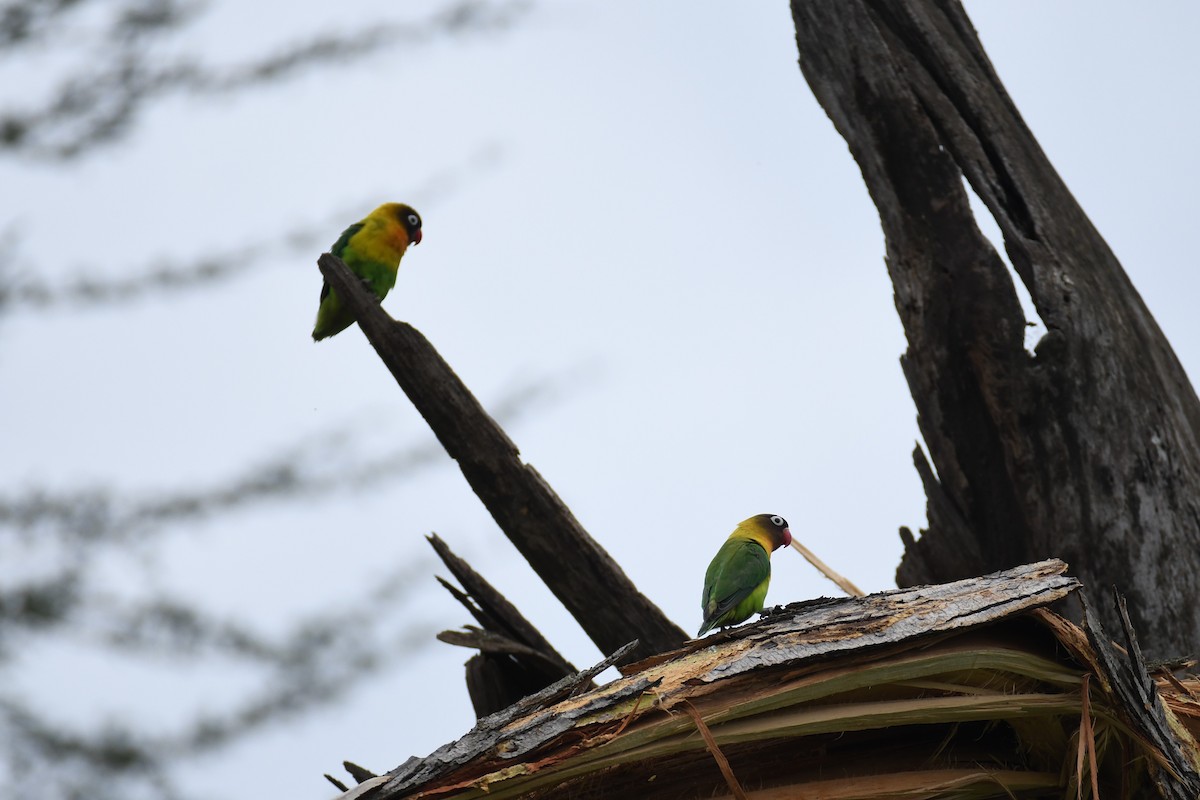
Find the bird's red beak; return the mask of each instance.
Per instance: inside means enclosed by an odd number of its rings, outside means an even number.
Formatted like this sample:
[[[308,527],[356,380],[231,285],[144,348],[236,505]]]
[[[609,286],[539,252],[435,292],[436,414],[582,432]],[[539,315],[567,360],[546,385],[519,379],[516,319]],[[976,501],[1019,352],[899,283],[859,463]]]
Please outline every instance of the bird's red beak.
[[[789,528],[784,528],[783,533],[783,547],[789,546],[792,542],[792,536]]]
[[[423,236],[422,231],[419,227],[414,233],[411,239],[411,243],[415,245],[421,243]]]

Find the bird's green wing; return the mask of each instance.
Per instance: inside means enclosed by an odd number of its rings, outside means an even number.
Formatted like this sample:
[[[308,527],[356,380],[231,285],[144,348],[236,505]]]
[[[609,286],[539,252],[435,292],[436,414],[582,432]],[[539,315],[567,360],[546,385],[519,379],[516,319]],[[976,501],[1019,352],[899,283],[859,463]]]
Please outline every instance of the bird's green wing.
[[[330,252],[334,255],[344,260],[345,250],[350,239],[364,227],[364,223],[360,222],[351,225],[345,229],[331,248]],[[320,293],[319,302],[324,302],[330,291],[330,287],[328,281],[324,281]]]
[[[757,543],[751,540],[731,539],[724,543],[706,572],[702,606],[706,622],[719,619],[743,601],[770,576],[769,554]]]
[[[351,225],[344,230],[331,249],[331,253],[337,257],[342,258],[350,239],[364,227],[364,223],[359,222]]]

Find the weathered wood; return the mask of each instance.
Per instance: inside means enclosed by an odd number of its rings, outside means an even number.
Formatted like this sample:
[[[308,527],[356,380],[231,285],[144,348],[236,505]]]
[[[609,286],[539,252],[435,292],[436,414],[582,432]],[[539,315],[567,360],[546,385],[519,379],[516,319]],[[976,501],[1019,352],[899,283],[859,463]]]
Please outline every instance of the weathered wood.
[[[499,592],[434,534],[428,539],[440,558],[466,591],[461,591],[443,579],[437,579],[477,620],[483,629],[468,627],[466,631],[442,631],[437,639],[454,645],[478,649],[480,654],[469,659],[465,665],[468,690],[476,716],[480,718],[496,712],[578,670],[557,652],[545,637]]]
[[[1064,557],[1086,584],[1118,584],[1131,599],[1131,610],[1148,651],[1159,656],[1191,651],[1200,637],[1200,403],[1173,351],[1117,260],[1054,170],[1003,88],[960,4],[949,0],[792,0],[801,71],[855,157],[881,218],[896,305],[910,345],[901,362],[919,413],[919,425],[936,471],[922,470],[929,506],[929,528],[920,539],[905,538],[906,554],[897,574],[900,585],[970,576],[1050,555]],[[1024,349],[1025,319],[1005,264],[976,226],[961,179],[964,175],[998,223],[1011,261],[1047,329],[1032,355]],[[1112,609],[1099,611],[1109,627],[1120,627]]]
[[[358,783],[362,783],[373,778],[378,777],[375,773],[353,762],[347,760],[343,762],[343,766],[354,779]]]
[[[1063,574],[1068,566],[1056,558],[987,575],[948,583],[887,591],[856,598],[825,599],[788,605],[773,610],[766,620],[751,626],[733,629],[699,641],[719,642],[726,636],[748,643],[733,657],[724,658],[693,680],[707,683],[787,661],[794,662],[860,650],[973,627],[1058,601],[1080,588],[1078,581]]]
[[[556,680],[579,671],[558,653],[551,644],[509,601],[466,562],[453,553],[437,534],[426,537],[437,554],[476,605],[478,612],[472,611],[478,622],[491,632],[503,635],[540,653],[547,662],[553,664],[561,674],[554,676]]]
[[[658,607],[643,595],[614,561],[587,532],[535,469],[521,460],[519,450],[427,340],[413,326],[391,319],[376,299],[337,257],[325,252],[319,259],[319,269],[350,311],[388,369],[452,458],[458,463],[466,479],[507,537],[602,652],[612,652],[636,637],[640,643],[635,658],[671,649],[688,640],[686,633],[666,617]]]
[[[745,786],[786,787],[793,776],[812,790],[760,789],[764,796],[842,796],[820,778],[838,776],[847,764],[882,764],[915,739],[928,741],[926,770],[972,765],[984,757],[989,769],[947,773],[956,786],[1003,779],[1002,787],[964,796],[1005,796],[1003,787],[1027,788],[1041,796],[1069,795],[1060,767],[1075,763],[1072,728],[1080,723],[1082,676],[1097,671],[1103,685],[1093,684],[1093,714],[1110,719],[1116,702],[1139,704],[1144,698],[1113,693],[1108,671],[1092,656],[1084,632],[1043,609],[1080,589],[1061,561],[1051,560],[965,581],[834,600],[822,599],[774,609],[766,619],[691,642],[685,648],[634,664],[632,673],[592,691],[551,704],[544,698],[484,720],[460,740],[398,767],[370,800],[392,800],[409,796],[463,796],[467,798],[554,798],[578,792],[593,798],[708,796],[725,785],[683,704],[693,704]],[[1150,750],[1123,750],[1124,744],[1141,747],[1141,739],[1110,747],[1103,795],[1122,782],[1121,767],[1144,776],[1147,762],[1181,746],[1166,734],[1151,741]],[[900,784],[866,769],[878,782],[877,792],[851,796],[911,796],[895,789],[935,778],[913,769],[912,759],[898,758],[893,767]],[[968,747],[998,731],[978,752],[963,750],[943,763],[934,760],[955,747]],[[1040,742],[1039,754],[1012,745],[1014,734]],[[1120,796],[1142,799],[1152,796],[1139,789]],[[1006,747],[1010,773],[994,746]],[[852,739],[866,729],[877,734]],[[844,748],[833,763],[833,747]],[[1039,719],[1048,734],[1037,734]]]
[[[1148,741],[1152,742],[1165,759],[1167,768],[1154,770],[1153,778],[1164,800],[1195,800],[1200,797],[1200,774],[1196,764],[1185,755],[1167,719],[1164,705],[1148,672],[1138,639],[1128,615],[1124,597],[1114,591],[1114,607],[1122,623],[1123,655],[1112,643],[1093,607],[1082,595],[1088,639],[1101,667],[1101,675],[1107,680],[1112,690],[1123,702],[1123,711],[1127,722]]]
[[[443,746],[424,759],[412,758],[388,774],[387,780],[378,793],[370,796],[376,799],[401,796],[410,788],[446,772],[450,768],[493,750],[504,736],[530,736],[530,730],[541,731],[533,736],[554,735],[539,724],[513,730],[508,727],[514,721],[535,713],[571,695],[583,687],[589,685],[594,677],[609,667],[628,658],[637,648],[637,642],[631,642],[593,666],[574,675],[566,677],[536,694],[527,697],[502,711],[479,720],[476,726],[461,739]],[[572,720],[564,718],[556,725],[550,725],[550,729],[559,731],[569,728]],[[638,691],[644,689],[643,682],[634,681]]]

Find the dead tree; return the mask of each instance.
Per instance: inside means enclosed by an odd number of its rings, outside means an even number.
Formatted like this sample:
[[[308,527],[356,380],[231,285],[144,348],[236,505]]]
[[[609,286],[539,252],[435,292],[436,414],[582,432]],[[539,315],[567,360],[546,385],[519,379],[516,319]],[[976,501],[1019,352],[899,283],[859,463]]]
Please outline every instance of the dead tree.
[[[1003,87],[960,4],[951,0],[792,0],[801,71],[858,162],[886,234],[886,260],[909,345],[902,361],[936,476],[918,447],[913,455],[927,494],[929,527],[918,541],[902,529],[906,552],[896,575],[901,586],[967,577],[1051,556],[1062,557],[1088,586],[1118,585],[1126,595],[1146,649],[1159,656],[1195,650],[1200,639],[1200,403],[1172,349],[1121,266],[1043,153]],[[1024,349],[1024,315],[1005,265],[975,223],[962,180],[964,176],[1000,226],[1008,255],[1047,330],[1032,355]],[[1116,630],[1121,622],[1105,608],[1104,624]]]
[[[1173,352],[1119,264],[1042,153],[996,76],[961,6],[951,0],[792,0],[801,69],[854,155],[878,209],[887,241],[887,262],[910,347],[902,360],[933,467],[918,449],[914,455],[928,498],[929,528],[919,541],[902,529],[907,551],[896,576],[901,586],[955,580],[1053,556],[1065,558],[1079,577],[1096,587],[1115,582],[1127,595],[1150,654],[1187,652],[1200,637],[1200,507],[1193,491],[1200,486],[1200,404]],[[418,331],[389,317],[337,259],[326,254],[319,265],[407,395],[424,417],[500,526],[600,649],[609,654],[634,638],[638,658],[683,644],[687,636],[641,593],[589,535]],[[492,591],[480,575],[456,594],[485,627],[450,639],[475,645],[492,658],[528,657],[520,680],[495,678],[510,667],[477,671],[509,685],[476,686],[496,704],[507,701],[568,667],[504,602],[487,607]],[[1033,354],[1024,349],[1025,320],[1008,270],[971,215],[964,176],[1000,224],[1009,256],[1048,330]],[[1116,630],[1121,622],[1109,611],[1103,623]],[[582,588],[604,585],[601,595]]]
[[[406,395],[417,408],[504,533],[597,646],[608,655],[636,638],[638,642],[627,661],[681,646],[689,637],[638,590],[616,563],[587,532],[562,501],[532,466],[523,462],[516,446],[484,409],[424,336],[410,325],[391,319],[380,307],[378,301],[338,258],[326,253],[319,259],[320,270],[356,317],[361,328]]]

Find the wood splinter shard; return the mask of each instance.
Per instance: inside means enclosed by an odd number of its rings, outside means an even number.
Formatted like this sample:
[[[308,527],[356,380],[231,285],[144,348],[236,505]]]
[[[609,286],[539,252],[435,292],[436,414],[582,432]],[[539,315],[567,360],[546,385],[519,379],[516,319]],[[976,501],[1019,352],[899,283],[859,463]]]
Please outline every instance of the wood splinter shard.
[[[698,711],[690,702],[685,701],[680,704],[692,719],[705,742],[708,750],[712,755],[736,800],[749,800],[733,772],[728,760],[720,749],[711,731],[701,718]]]
[[[862,597],[866,594],[849,580],[835,571],[826,564],[810,550],[793,537],[790,545],[800,553],[803,557],[826,577],[832,581],[848,595],[854,597]]]

